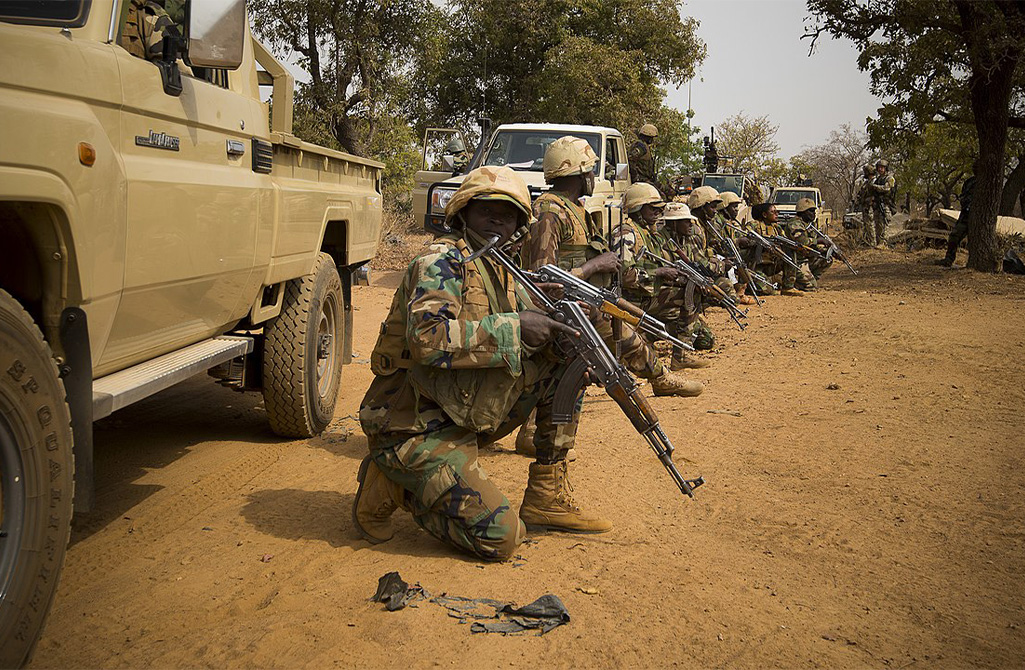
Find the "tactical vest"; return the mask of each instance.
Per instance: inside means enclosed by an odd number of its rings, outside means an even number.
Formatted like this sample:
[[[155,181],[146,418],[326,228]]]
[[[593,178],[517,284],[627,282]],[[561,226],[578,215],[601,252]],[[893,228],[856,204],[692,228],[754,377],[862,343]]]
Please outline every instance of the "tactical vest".
[[[417,395],[429,397],[458,425],[480,433],[492,432],[506,420],[513,405],[527,386],[534,384],[544,372],[535,361],[523,358],[523,374],[513,376],[507,368],[480,368],[452,369],[421,365],[413,362],[407,343],[407,312],[412,278],[408,274],[395,296],[371,356],[371,368],[376,376],[389,376],[401,370],[407,371],[409,381]],[[480,258],[463,267],[460,320],[478,321],[491,314],[519,311],[515,284],[510,280],[507,287],[498,283],[498,274],[488,270],[487,262]],[[442,238],[430,247],[431,253],[451,253],[454,249],[465,258],[471,253],[462,239]]]
[[[597,225],[583,208],[564,195],[550,191],[542,194],[536,201],[539,214],[553,210],[565,211],[571,222],[573,230],[570,240],[560,241],[557,253],[557,265],[562,269],[568,271],[581,266],[589,260],[609,251],[609,245],[600,232]],[[611,282],[611,276],[606,274],[592,276],[590,283],[600,286],[608,286]]]

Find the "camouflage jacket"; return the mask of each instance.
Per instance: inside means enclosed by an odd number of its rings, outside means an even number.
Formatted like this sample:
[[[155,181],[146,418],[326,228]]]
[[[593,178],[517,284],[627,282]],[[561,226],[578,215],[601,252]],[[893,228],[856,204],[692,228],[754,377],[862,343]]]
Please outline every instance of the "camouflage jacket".
[[[163,57],[163,36],[179,36],[181,32],[180,26],[184,20],[184,3],[179,0],[170,1],[162,5],[152,0],[131,0],[128,5],[124,27],[121,34],[120,43],[132,55],[150,60],[158,60]]]
[[[677,235],[673,238],[679,246],[679,250],[688,262],[697,267],[706,271],[710,271],[710,255],[704,231],[699,223],[695,222],[691,224],[691,231],[689,235]]]
[[[554,264],[580,277],[579,267],[589,260],[609,250],[607,243],[594,221],[580,205],[561,194],[549,191],[544,193],[535,200],[532,212],[535,220],[531,225],[520,252],[520,265],[528,270],[535,270],[543,265]],[[606,283],[612,278],[607,275],[591,277],[592,283]]]
[[[532,307],[529,298],[504,270],[483,259],[464,265],[460,259],[470,254],[463,239],[441,238],[411,262],[396,292],[370,361],[375,376],[361,404],[360,419],[364,431],[371,440],[385,433],[417,434],[435,429],[448,420],[481,433],[497,426],[509,412],[503,407],[509,396],[517,397],[528,368],[536,370],[527,360],[538,352],[521,341],[519,311]]]
[[[622,258],[624,271],[622,288],[637,292],[647,297],[653,297],[659,291],[660,283],[654,276],[653,272],[660,265],[643,254],[646,249],[662,257],[668,257],[666,249],[667,243],[663,236],[663,232],[657,228],[653,230],[631,219],[624,219],[622,223],[612,231],[611,250]]]
[[[627,154],[629,165],[629,170],[632,183],[645,182],[656,186],[655,162],[653,154],[649,145],[641,140],[638,140],[628,149]]]

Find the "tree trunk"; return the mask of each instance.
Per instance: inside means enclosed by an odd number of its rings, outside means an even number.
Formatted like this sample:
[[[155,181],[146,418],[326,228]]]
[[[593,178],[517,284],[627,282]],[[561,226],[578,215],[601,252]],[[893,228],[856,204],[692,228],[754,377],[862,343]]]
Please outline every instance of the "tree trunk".
[[[1016,202],[1025,190],[1025,156],[1019,156],[1017,165],[1012,171],[1008,177],[1003,188],[999,213],[1003,216],[1013,216],[1015,206]]]
[[[979,155],[976,168],[976,180],[968,223],[968,256],[967,267],[983,272],[995,272],[999,270],[1000,257],[996,234],[996,219],[1000,204],[1013,76],[1020,56],[1020,50],[1007,48],[993,54],[993,44],[987,44],[983,24],[986,18],[983,4],[962,0],[956,3],[968,46],[971,74],[969,80],[970,99],[979,141]]]

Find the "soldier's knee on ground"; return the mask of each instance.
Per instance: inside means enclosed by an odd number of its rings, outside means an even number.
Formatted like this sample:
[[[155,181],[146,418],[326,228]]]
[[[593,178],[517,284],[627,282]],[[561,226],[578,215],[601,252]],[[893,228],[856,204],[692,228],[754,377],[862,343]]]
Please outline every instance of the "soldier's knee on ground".
[[[497,526],[498,532],[496,537],[487,539],[483,543],[487,550],[486,555],[480,554],[484,558],[491,561],[505,561],[512,557],[516,550],[526,537],[526,527],[516,514],[506,513],[502,523]]]

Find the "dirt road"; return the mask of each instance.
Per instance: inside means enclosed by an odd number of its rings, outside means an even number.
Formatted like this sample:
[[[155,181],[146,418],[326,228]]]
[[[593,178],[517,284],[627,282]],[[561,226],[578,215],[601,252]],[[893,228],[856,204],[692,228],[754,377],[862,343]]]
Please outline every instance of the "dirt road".
[[[695,500],[684,499],[611,401],[589,396],[580,432],[574,483],[578,498],[614,520],[614,532],[599,536],[534,535],[515,562],[486,565],[457,555],[399,516],[397,537],[378,547],[356,539],[349,518],[357,465],[367,447],[354,416],[371,374],[366,361],[398,277],[393,272],[356,291],[356,363],[345,370],[344,394],[329,432],[317,439],[287,443],[270,436],[257,395],[238,395],[201,377],[97,423],[98,510],[76,523],[58,598],[32,667],[546,666],[827,667],[1021,667],[1025,659],[1025,453],[1023,387],[1025,278],[945,270],[927,264],[936,255],[871,251],[856,258],[862,275],[831,269],[822,291],[805,298],[776,298],[751,311],[750,328],[739,334],[720,311],[710,318],[721,338],[712,367],[699,372],[707,392],[696,400],[653,399],[685,474],[707,478]],[[433,592],[528,602],[550,591],[564,599],[573,621],[543,637],[476,636],[432,603],[390,614],[368,600],[380,575],[393,570]],[[526,480],[527,461],[512,453],[509,439],[504,451],[483,453],[483,466],[516,503]]]

